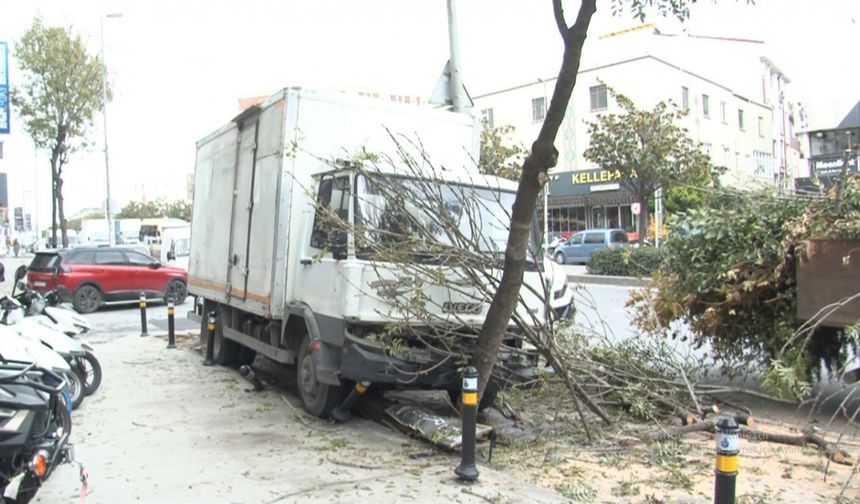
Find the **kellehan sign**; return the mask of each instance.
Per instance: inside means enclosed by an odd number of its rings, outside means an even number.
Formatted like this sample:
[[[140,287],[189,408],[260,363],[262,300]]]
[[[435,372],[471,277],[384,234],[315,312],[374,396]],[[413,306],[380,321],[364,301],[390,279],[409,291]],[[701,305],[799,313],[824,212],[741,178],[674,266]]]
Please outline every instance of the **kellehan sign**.
[[[572,182],[574,185],[585,184],[592,184],[614,182],[621,179],[621,172],[618,170],[607,170],[599,169],[597,170],[587,170],[575,172],[572,173]]]
[[[621,183],[622,175],[620,170],[590,169],[588,170],[577,170],[566,172],[558,173],[550,183],[550,194],[555,198],[567,196],[574,196],[591,194],[599,192],[607,192],[621,190]]]

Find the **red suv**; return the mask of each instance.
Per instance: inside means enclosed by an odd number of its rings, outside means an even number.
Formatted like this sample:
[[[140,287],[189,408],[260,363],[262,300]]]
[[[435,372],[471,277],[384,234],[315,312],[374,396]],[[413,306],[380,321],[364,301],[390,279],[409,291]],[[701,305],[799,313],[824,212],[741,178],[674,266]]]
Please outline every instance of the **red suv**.
[[[63,301],[71,301],[79,313],[91,313],[106,303],[138,301],[141,292],[145,293],[148,299],[158,298],[166,300],[171,296],[177,305],[183,302],[187,294],[187,270],[163,265],[149,255],[130,249],[106,247],[93,248],[80,248],[41,252],[36,254],[28,269],[28,284],[31,289],[41,292],[48,292],[56,289]]]

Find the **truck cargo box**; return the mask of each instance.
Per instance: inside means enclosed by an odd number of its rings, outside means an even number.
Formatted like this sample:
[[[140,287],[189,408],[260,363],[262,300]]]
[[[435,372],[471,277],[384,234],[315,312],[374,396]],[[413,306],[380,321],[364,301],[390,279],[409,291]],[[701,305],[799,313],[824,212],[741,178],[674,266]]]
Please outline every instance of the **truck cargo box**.
[[[288,88],[277,93],[261,104],[246,109],[226,125],[197,143],[189,268],[189,292],[267,318],[283,318],[285,305],[297,297],[297,289],[314,287],[324,289],[326,285],[306,286],[297,285],[295,270],[302,260],[297,235],[301,233],[308,214],[313,212],[314,176],[333,169],[328,160],[348,158],[363,149],[396,157],[391,135],[401,135],[420,140],[427,150],[434,153],[434,163],[454,168],[464,168],[464,160],[476,159],[479,137],[474,118],[466,115],[338,93]],[[320,295],[334,297],[334,292]]]

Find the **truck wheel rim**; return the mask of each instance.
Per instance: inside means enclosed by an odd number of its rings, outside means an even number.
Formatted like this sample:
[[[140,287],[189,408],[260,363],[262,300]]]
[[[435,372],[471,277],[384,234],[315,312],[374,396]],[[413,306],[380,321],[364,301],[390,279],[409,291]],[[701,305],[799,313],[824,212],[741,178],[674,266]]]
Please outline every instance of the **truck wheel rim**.
[[[318,384],[315,377],[315,371],[312,356],[308,355],[301,361],[301,368],[300,385],[304,394],[310,398],[315,398],[318,391]]]

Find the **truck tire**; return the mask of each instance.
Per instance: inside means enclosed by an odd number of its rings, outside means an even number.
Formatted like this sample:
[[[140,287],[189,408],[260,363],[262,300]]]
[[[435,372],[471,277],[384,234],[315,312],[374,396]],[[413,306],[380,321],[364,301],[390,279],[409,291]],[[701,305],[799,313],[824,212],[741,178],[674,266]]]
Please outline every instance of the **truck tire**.
[[[240,349],[238,355],[237,361],[237,365],[241,366],[244,365],[252,365],[256,358],[257,353],[255,350],[248,347],[244,345],[240,345]]]
[[[297,365],[297,384],[305,409],[310,413],[321,418],[328,418],[333,408],[337,405],[341,398],[341,386],[337,386],[321,383],[317,379],[315,365],[312,353],[309,347],[311,339],[306,335],[299,349]]]
[[[223,325],[220,318],[216,323],[215,333],[213,339],[213,358],[216,363],[225,366],[230,366],[235,365],[238,361],[241,348],[240,344],[223,336]]]

